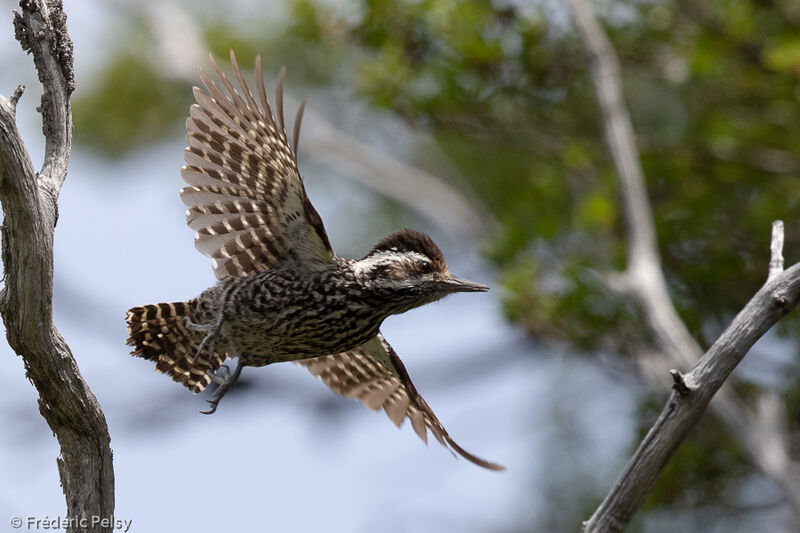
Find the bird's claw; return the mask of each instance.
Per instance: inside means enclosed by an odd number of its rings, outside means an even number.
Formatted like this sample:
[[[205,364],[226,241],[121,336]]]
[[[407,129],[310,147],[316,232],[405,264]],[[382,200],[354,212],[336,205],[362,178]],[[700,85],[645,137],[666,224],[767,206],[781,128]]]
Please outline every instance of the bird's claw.
[[[201,410],[200,412],[201,414],[210,415],[214,413],[216,411],[219,400],[216,401],[208,400],[207,401],[211,407],[210,408],[210,409],[205,411]]]
[[[216,410],[219,403],[226,393],[232,388],[233,384],[227,381],[218,381],[219,385],[213,394],[211,399],[206,400],[210,407],[207,411],[200,411],[200,413],[208,415],[213,414]]]
[[[211,373],[209,375],[214,382],[218,385],[211,398],[206,401],[210,404],[210,409],[206,411],[199,411],[203,414],[209,415],[215,412],[219,403],[226,393],[232,389],[236,383],[243,368],[243,362],[239,359],[236,367],[232,373],[227,365],[222,365],[217,372],[225,375],[221,376]]]

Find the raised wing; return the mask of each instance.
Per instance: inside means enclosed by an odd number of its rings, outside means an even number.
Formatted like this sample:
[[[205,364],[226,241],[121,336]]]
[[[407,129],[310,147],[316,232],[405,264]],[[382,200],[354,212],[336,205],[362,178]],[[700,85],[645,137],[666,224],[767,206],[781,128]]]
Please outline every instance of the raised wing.
[[[194,94],[197,104],[192,105],[187,122],[185,165],[181,170],[182,178],[190,185],[181,190],[181,198],[188,208],[187,224],[196,231],[195,243],[198,250],[211,258],[216,277],[241,276],[268,269],[290,260],[314,270],[318,264],[331,262],[334,255],[321,219],[308,198],[297,167],[296,152],[303,107],[299,108],[294,127],[294,152],[288,143],[283,120],[283,69],[279,77],[276,89],[277,123],[266,96],[260,57],[256,58],[255,77],[260,107],[245,82],[231,50],[231,64],[240,88],[238,93],[211,56],[212,66],[227,93],[200,69],[200,75],[207,92],[195,87]]]
[[[412,383],[400,358],[379,332],[376,337],[355,349],[347,352],[304,360],[298,362],[319,378],[335,393],[350,398],[359,398],[371,410],[383,408],[388,416],[398,427],[408,418],[414,430],[426,444],[428,428],[441,445],[449,448],[476,465],[493,470],[505,470],[504,466],[489,462],[473,455],[459,446],[450,436]]]

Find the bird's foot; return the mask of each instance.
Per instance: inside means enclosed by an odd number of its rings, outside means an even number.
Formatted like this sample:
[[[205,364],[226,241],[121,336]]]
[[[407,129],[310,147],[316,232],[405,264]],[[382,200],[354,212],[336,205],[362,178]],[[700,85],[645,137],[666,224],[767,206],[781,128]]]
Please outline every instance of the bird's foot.
[[[200,412],[208,415],[213,414],[216,410],[219,403],[226,393],[230,391],[235,386],[244,365],[241,359],[238,359],[235,370],[231,373],[227,365],[223,365],[220,369],[217,374],[213,374],[209,374],[212,379],[219,385],[214,392],[211,399],[206,401],[210,404],[209,410]]]
[[[231,374],[229,366],[227,364],[223,364],[217,371],[216,373],[212,372],[208,372],[209,377],[216,383],[220,386],[224,385],[228,379],[230,379]]]

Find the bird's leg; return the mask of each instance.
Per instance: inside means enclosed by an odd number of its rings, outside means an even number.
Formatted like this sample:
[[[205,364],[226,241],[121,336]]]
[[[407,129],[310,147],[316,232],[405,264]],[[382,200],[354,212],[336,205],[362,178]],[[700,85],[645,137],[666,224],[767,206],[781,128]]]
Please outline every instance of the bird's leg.
[[[232,389],[236,383],[244,366],[242,359],[238,357],[235,370],[231,373],[226,365],[221,368],[225,368],[224,376],[218,376],[214,374],[209,374],[218,385],[210,400],[207,400],[210,406],[209,411],[200,411],[204,414],[213,414],[216,410],[219,403],[226,393]]]
[[[226,381],[231,375],[230,369],[227,364],[223,364],[216,373],[210,370],[207,373],[211,379],[213,381],[219,385],[223,385]]]
[[[184,316],[183,320],[185,325],[188,329],[201,332],[206,332],[205,336],[199,345],[195,355],[191,362],[193,366],[200,356],[204,348],[207,344],[210,357],[214,352],[216,340],[221,330],[224,319],[224,314],[221,310],[217,316],[216,320],[211,324],[199,324],[192,322],[188,316]]]

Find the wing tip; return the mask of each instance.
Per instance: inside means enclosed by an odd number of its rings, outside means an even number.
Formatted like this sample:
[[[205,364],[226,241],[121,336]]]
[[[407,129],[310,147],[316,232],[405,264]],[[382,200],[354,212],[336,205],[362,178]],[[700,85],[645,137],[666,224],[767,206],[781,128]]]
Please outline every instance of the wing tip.
[[[275,105],[279,127],[281,132],[285,134],[285,128],[283,104],[283,95],[286,71],[285,66],[282,66],[277,79],[276,88],[276,98]]]
[[[294,124],[293,135],[293,146],[295,158],[298,156],[299,140],[300,130],[306,102],[303,100],[298,108]]]
[[[476,456],[468,452],[456,443],[449,435],[445,435],[445,439],[451,448],[457,453],[469,461],[478,466],[494,471],[506,471],[507,469],[505,466],[500,464],[491,462]]]

